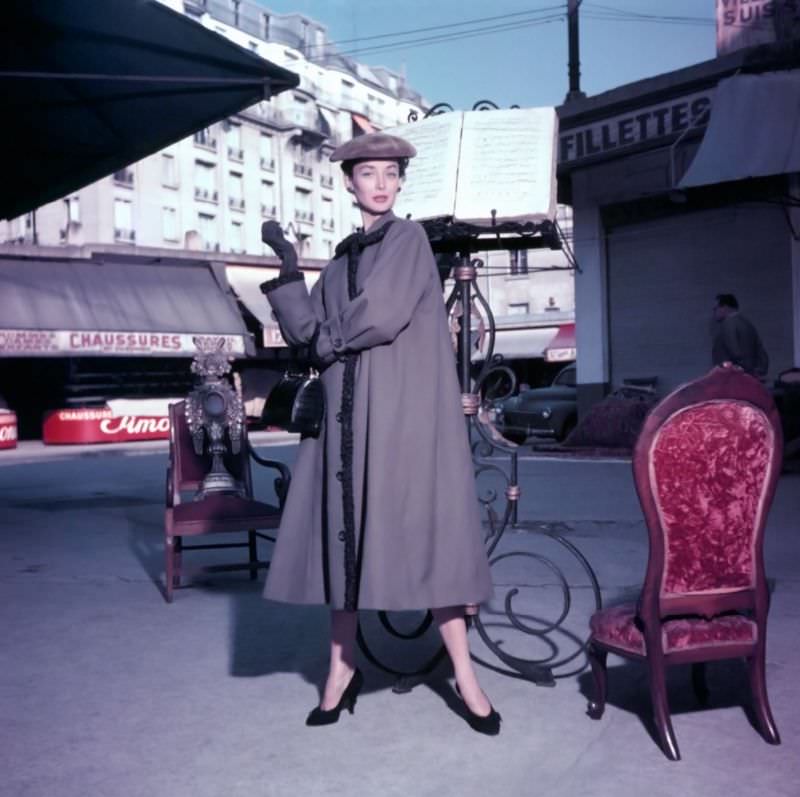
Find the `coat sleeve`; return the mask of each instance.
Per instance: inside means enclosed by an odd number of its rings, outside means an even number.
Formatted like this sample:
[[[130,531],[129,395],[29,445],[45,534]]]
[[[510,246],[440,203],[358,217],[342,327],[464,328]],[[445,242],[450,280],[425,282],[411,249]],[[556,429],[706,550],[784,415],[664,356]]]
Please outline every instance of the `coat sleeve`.
[[[395,222],[381,245],[381,251],[372,271],[366,279],[358,296],[347,303],[339,313],[329,317],[320,324],[316,344],[316,353],[324,363],[350,352],[361,351],[393,341],[410,322],[419,303],[436,276],[436,266],[430,246],[424,231],[417,223]]]
[[[309,293],[301,271],[296,271],[284,276],[271,280],[263,284],[262,289],[267,296],[283,335],[289,345],[294,346],[309,345],[324,317],[321,294],[324,274],[321,275]]]

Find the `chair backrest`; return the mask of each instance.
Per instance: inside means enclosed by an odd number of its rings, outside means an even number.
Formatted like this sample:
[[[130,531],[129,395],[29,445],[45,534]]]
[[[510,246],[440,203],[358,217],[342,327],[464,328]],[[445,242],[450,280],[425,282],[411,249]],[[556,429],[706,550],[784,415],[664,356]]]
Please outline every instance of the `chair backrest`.
[[[195,453],[192,439],[186,419],[185,410],[185,400],[169,405],[170,423],[170,457],[173,483],[176,491],[197,490],[211,467],[211,457],[206,453],[199,455]],[[247,496],[252,496],[252,488],[246,428],[243,427],[241,448],[238,454],[227,454],[224,458],[224,464],[232,475],[244,484]]]
[[[678,388],[655,407],[646,421],[633,454],[634,478],[648,528],[650,549],[642,600],[663,616],[670,614],[715,614],[721,611],[752,608],[767,601],[762,551],[764,526],[779,475],[782,456],[781,425],[771,396],[758,381],[732,366],[716,368],[703,377]]]

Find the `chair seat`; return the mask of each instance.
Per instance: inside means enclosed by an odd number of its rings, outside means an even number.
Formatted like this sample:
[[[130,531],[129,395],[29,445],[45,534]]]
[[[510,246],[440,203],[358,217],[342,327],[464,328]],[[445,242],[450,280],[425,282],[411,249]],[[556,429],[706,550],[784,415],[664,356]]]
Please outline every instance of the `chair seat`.
[[[229,494],[222,493],[209,496],[200,501],[191,501],[174,506],[171,511],[173,534],[199,534],[221,532],[239,529],[256,528],[275,528],[279,523],[281,513],[278,507],[258,501]]]
[[[723,615],[709,620],[698,617],[680,618],[664,621],[662,628],[662,645],[665,653],[710,647],[718,647],[725,644],[755,644],[757,637],[757,627],[755,622],[742,615]],[[599,610],[591,617],[590,624],[593,639],[602,644],[621,649],[640,656],[645,656],[645,641],[637,619],[635,602]]]

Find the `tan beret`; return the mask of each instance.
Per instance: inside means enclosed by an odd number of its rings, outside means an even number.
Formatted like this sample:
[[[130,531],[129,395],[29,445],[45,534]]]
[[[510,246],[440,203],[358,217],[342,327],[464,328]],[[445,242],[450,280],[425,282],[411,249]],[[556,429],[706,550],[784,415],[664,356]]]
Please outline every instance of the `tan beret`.
[[[359,136],[335,149],[330,157],[331,162],[355,160],[376,160],[414,157],[417,153],[416,149],[407,141],[397,136],[379,132]]]

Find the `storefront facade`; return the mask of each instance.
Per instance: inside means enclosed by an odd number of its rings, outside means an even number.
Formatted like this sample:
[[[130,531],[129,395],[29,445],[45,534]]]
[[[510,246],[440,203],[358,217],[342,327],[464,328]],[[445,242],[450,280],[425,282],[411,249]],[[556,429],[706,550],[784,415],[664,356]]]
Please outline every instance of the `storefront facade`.
[[[580,269],[575,278],[579,399],[581,412],[626,379],[654,377],[660,396],[711,367],[711,312],[717,293],[735,293],[743,313],[757,326],[770,357],[770,382],[781,371],[800,364],[800,225],[798,169],[800,139],[794,132],[800,111],[800,73],[796,48],[765,47],[739,52],[560,107],[559,200],[573,204],[574,252]]]

